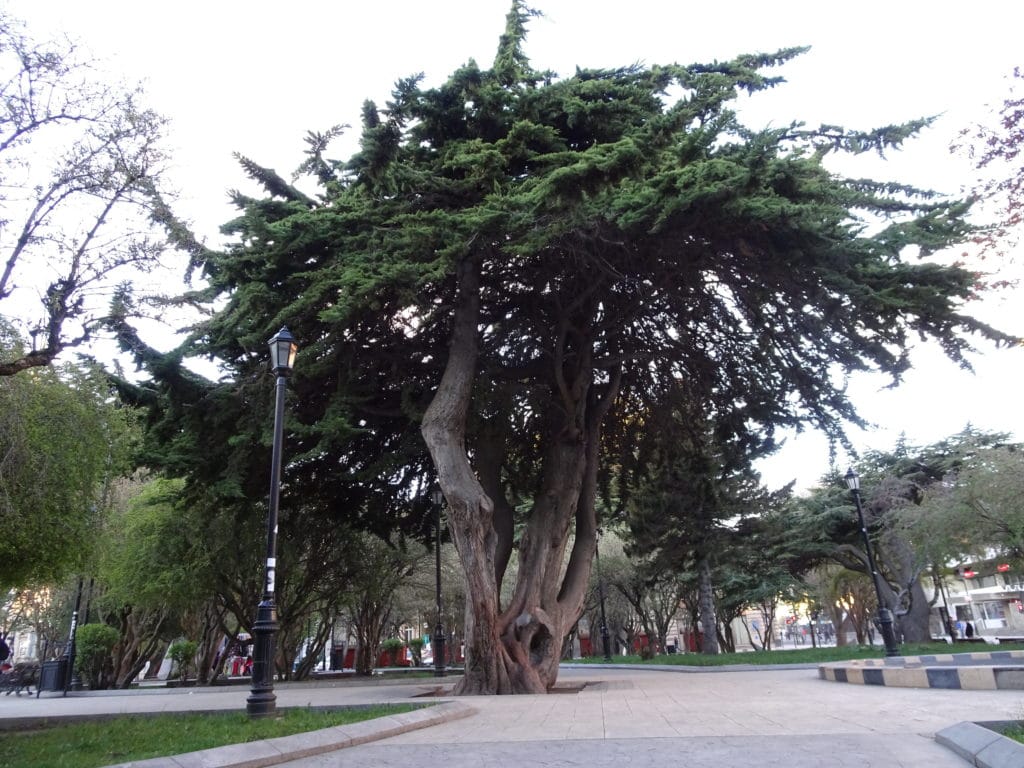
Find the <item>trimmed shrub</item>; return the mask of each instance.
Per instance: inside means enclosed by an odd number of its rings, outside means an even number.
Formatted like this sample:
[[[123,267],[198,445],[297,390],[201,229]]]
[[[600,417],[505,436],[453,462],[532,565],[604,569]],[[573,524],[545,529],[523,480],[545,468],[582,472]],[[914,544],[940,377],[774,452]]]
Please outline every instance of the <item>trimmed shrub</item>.
[[[400,659],[400,652],[405,647],[403,641],[397,638],[388,638],[383,641],[381,645],[382,649],[388,653],[390,666],[398,666]]]
[[[113,649],[120,638],[119,632],[112,626],[97,623],[82,625],[76,629],[76,646],[75,669],[93,691],[109,688],[113,678]]]
[[[169,647],[167,656],[175,663],[177,671],[177,677],[183,682],[187,681],[190,671],[193,666],[198,647],[198,644],[194,641],[180,640],[175,642]]]

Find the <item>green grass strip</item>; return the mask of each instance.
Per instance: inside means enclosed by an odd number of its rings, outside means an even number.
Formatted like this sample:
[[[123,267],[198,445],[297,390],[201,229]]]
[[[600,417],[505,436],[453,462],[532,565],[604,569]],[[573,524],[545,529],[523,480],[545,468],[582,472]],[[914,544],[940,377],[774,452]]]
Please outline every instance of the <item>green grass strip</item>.
[[[282,709],[275,718],[253,719],[240,712],[205,714],[150,714],[62,724],[57,720],[43,728],[0,732],[0,766],[7,768],[97,768],[113,764],[179,754],[220,746],[289,735],[357,722],[413,710],[418,705],[386,705],[334,710]]]

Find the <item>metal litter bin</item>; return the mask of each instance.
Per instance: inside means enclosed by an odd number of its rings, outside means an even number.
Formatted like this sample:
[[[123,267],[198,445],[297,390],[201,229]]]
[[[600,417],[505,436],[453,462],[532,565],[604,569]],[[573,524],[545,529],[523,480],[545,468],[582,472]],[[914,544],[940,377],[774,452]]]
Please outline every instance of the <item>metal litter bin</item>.
[[[45,691],[64,691],[66,687],[66,683],[68,679],[68,660],[65,656],[56,660],[46,661],[41,664],[39,680],[37,686],[37,697],[40,692]]]

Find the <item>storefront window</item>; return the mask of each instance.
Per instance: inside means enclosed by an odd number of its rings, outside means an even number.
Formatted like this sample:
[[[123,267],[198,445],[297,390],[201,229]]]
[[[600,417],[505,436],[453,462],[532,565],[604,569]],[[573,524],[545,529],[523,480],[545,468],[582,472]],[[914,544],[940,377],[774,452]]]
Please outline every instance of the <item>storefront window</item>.
[[[978,607],[983,618],[985,619],[987,626],[991,627],[1006,626],[1006,604],[998,601],[981,602]]]

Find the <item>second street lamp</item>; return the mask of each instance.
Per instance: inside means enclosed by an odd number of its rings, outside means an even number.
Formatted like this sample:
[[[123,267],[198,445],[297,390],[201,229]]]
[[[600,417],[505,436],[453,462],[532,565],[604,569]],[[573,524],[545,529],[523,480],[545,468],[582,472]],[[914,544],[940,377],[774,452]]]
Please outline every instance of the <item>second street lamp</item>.
[[[285,326],[269,341],[272,371],[277,374],[274,426],[267,524],[267,541],[264,589],[253,627],[254,646],[251,685],[251,694],[247,699],[247,712],[252,717],[267,717],[276,714],[276,698],[273,687],[273,669],[276,652],[276,634],[278,627],[275,602],[276,544],[283,436],[284,409],[287,378],[293,368],[297,347],[294,338]]]
[[[854,498],[858,519],[878,604],[878,619],[887,657],[899,656],[900,652],[893,625],[893,614],[883,601],[879,577],[870,541],[866,527],[863,512],[859,486],[859,476],[850,468],[845,476],[845,481]]]
[[[442,618],[441,560],[441,550],[442,520],[441,515],[444,498],[443,493],[438,487],[431,494],[435,509],[435,551],[436,605],[437,619],[432,640],[435,672],[436,677],[446,676],[445,647],[446,646]]]

